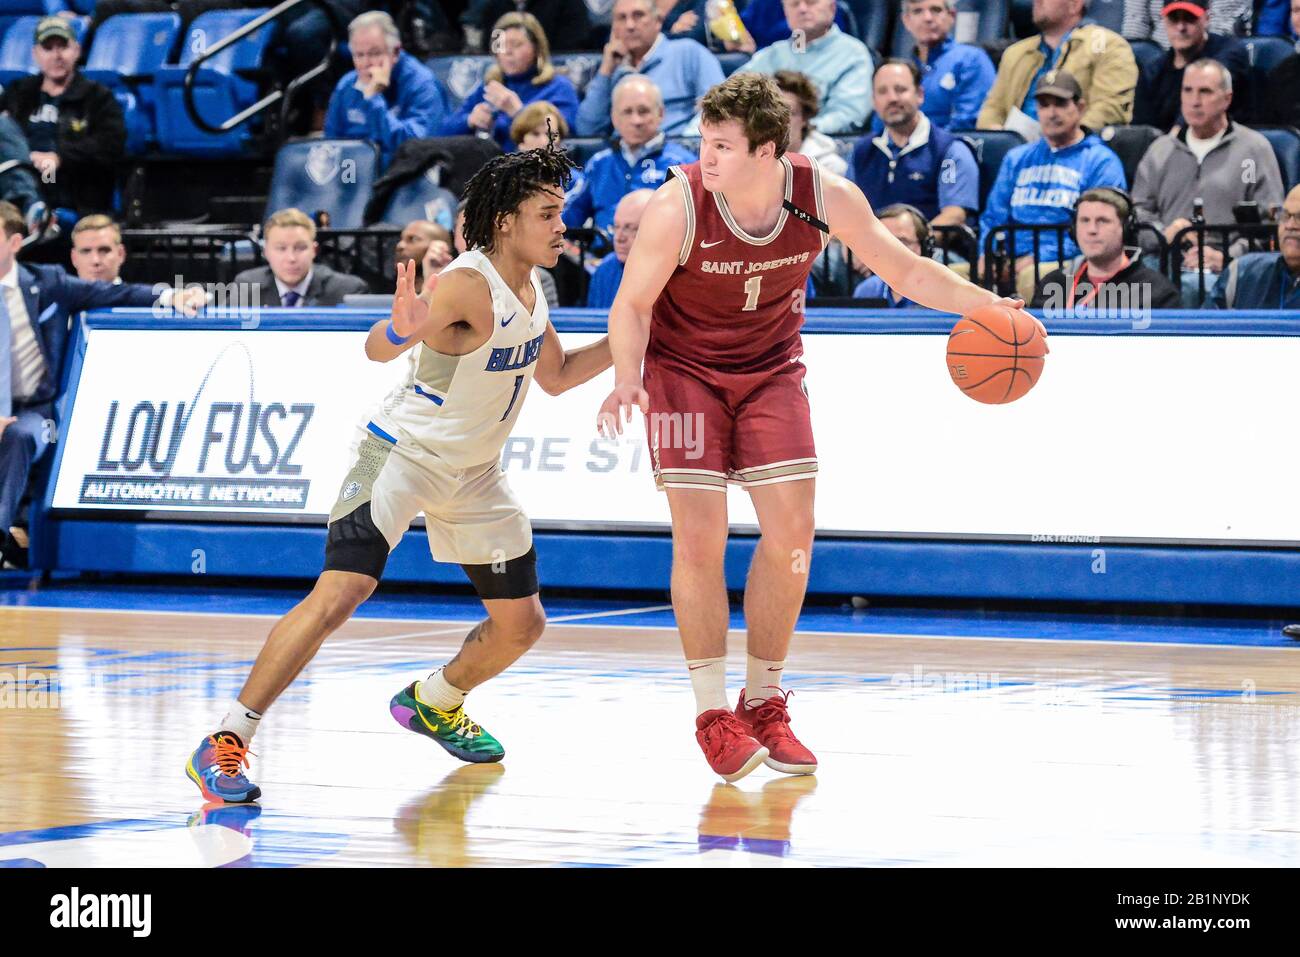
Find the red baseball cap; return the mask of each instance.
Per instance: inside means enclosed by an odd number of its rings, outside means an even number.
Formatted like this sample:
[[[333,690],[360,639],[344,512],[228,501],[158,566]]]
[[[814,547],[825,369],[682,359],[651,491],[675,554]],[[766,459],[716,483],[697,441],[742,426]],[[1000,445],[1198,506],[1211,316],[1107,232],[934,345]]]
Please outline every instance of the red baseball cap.
[[[1198,17],[1203,17],[1208,15],[1209,0],[1176,0],[1165,5],[1161,11],[1162,16],[1167,16],[1174,11],[1182,11]]]

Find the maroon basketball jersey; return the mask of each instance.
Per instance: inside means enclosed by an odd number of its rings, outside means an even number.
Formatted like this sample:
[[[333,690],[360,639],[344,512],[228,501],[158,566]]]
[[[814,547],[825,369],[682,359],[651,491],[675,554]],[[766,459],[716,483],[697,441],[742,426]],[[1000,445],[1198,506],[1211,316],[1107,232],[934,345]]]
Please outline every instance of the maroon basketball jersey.
[[[756,370],[785,363],[801,354],[804,293],[812,265],[829,240],[825,233],[783,208],[774,228],[766,237],[751,237],[735,222],[723,194],[704,189],[699,162],[670,168],[682,181],[687,213],[687,228],[677,267],[653,306],[648,354],[720,370]],[[802,155],[787,153],[780,160],[785,172],[785,198],[795,206],[825,222],[819,171],[814,161]]]

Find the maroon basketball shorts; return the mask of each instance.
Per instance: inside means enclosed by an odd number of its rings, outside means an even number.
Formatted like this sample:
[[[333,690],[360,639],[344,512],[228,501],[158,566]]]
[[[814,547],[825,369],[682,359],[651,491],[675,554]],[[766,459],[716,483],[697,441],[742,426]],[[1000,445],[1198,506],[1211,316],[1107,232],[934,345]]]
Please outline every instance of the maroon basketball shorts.
[[[795,359],[765,371],[739,374],[690,366],[661,356],[646,355],[643,384],[649,396],[650,411],[645,420],[657,488],[708,489],[725,492],[728,481],[746,488],[815,477],[817,464],[803,364]]]

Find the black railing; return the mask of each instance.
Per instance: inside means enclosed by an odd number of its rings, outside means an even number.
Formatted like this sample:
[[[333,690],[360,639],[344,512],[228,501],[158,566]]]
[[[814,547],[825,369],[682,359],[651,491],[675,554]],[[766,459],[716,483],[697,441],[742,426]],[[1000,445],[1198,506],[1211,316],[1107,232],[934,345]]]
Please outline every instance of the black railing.
[[[1176,286],[1181,284],[1183,256],[1186,250],[1208,246],[1223,252],[1223,269],[1235,257],[1245,252],[1276,248],[1277,224],[1269,222],[1219,224],[1195,223],[1178,231],[1161,252],[1161,268]],[[1202,256],[1196,256],[1197,268],[1198,301],[1204,301],[1207,290],[1217,279],[1217,272],[1210,272],[1215,279],[1208,280]],[[1232,249],[1240,244],[1242,246],[1234,256]]]
[[[188,283],[228,283],[238,272],[266,263],[256,230],[242,230],[232,227],[217,227],[210,230],[123,230],[122,237],[128,252],[122,275],[129,281],[147,282]],[[390,292],[395,286],[395,247],[401,231],[393,229],[366,229],[344,230],[323,229],[317,231],[318,252],[316,260],[338,271],[358,276],[365,280],[374,293]]]
[[[332,7],[323,0],[285,0],[285,1],[226,36],[204,51],[191,62],[184,79],[183,88],[183,102],[188,114],[195,125],[206,132],[216,134],[228,132],[278,102],[282,103],[279,127],[282,136],[287,126],[288,113],[294,92],[328,70],[338,46],[338,36],[342,28]],[[194,83],[199,70],[205,62],[302,4],[312,4],[324,12],[331,26],[330,47],[321,62],[288,82],[283,88],[274,88],[260,99],[235,115],[217,123],[212,123],[201,116],[194,101]]]
[[[1038,224],[1023,224],[1012,222],[991,230],[985,240],[982,252],[984,263],[980,283],[985,288],[1007,294],[1015,293],[1016,273],[1015,263],[1024,255],[1032,255],[1035,288],[1048,272],[1057,267],[1060,258],[1043,260],[1042,234],[1051,233],[1055,235],[1057,251],[1063,250],[1070,231],[1070,223]],[[1163,264],[1167,245],[1162,233],[1149,223],[1140,223],[1137,228],[1138,236],[1129,239],[1137,239],[1143,234],[1151,234]],[[1015,253],[1014,235],[1031,233],[1031,253]]]

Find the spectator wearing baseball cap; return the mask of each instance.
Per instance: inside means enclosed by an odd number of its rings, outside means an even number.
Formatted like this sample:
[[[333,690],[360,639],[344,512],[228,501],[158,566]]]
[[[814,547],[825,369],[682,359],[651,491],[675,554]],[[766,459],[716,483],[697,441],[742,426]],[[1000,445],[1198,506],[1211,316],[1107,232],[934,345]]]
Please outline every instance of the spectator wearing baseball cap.
[[[1234,89],[1248,90],[1249,57],[1244,44],[1235,37],[1210,32],[1209,0],[1171,0],[1162,9],[1165,30],[1170,43],[1170,49],[1154,68],[1144,72],[1140,78],[1135,106],[1134,123],[1155,126],[1165,132],[1184,124],[1181,112],[1181,93],[1183,74],[1187,65],[1200,59],[1213,59],[1227,68],[1232,75]]]
[[[40,73],[13,81],[0,95],[0,109],[12,118],[28,140],[31,163],[40,171],[45,194],[51,206],[75,211],[76,217],[111,210],[115,181],[115,165],[124,154],[126,132],[122,110],[108,87],[85,78],[75,66],[82,50],[68,21],[57,15],[40,19],[34,34],[34,57]]]
[[[1171,40],[1164,24],[1164,12],[1169,5],[1169,0],[1124,0],[1122,34],[1125,39],[1154,41],[1167,51],[1171,46]],[[1209,33],[1230,36],[1239,35],[1243,32],[1239,27],[1248,27],[1255,0],[1214,0],[1213,8],[1209,10]]]
[[[1035,93],[1043,138],[1011,149],[1005,156],[980,218],[980,249],[982,253],[991,232],[1010,223],[1028,225],[1069,224],[1079,196],[1089,189],[1106,186],[1126,189],[1127,183],[1119,157],[1081,124],[1089,106],[1077,79],[1065,70],[1056,70],[1043,75]],[[1031,230],[1012,230],[1009,244],[1018,295],[1028,302],[1038,279],[1080,253],[1076,243],[1067,236],[1061,242],[1055,230],[1040,231],[1037,244]]]

